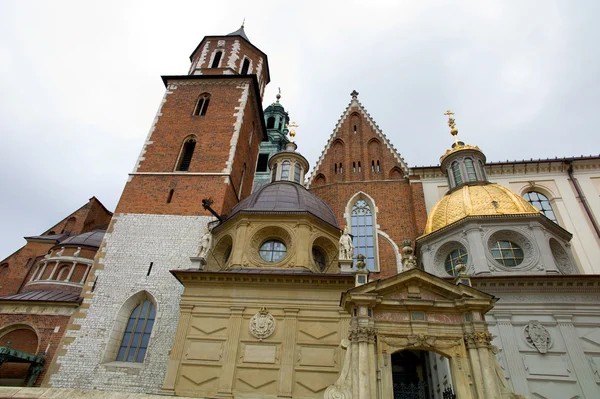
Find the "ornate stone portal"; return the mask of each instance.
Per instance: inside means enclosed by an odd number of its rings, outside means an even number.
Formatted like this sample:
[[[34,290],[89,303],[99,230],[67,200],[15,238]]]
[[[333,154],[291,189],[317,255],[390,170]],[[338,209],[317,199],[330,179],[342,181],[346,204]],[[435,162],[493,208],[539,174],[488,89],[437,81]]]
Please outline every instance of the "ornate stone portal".
[[[341,345],[347,352],[342,370],[337,381],[327,388],[324,395],[325,399],[394,399],[394,383],[392,371],[392,354],[404,351],[426,351],[434,353],[437,358],[441,355],[447,359],[451,376],[449,383],[458,398],[517,398],[521,396],[512,393],[497,362],[491,344],[492,336],[487,329],[483,315],[492,308],[496,299],[492,296],[464,285],[455,285],[417,269],[412,269],[395,276],[356,287],[342,294],[341,304],[352,316],[348,342],[344,340]]]

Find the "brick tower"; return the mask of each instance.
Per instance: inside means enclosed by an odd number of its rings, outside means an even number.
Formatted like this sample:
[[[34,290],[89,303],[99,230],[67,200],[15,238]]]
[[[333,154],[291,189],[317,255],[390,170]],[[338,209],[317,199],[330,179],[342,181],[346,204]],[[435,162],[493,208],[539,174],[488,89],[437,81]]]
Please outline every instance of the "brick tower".
[[[140,155],[130,176],[83,290],[84,302],[71,321],[44,382],[55,387],[114,390],[127,386],[134,392],[156,393],[160,389],[167,367],[168,359],[179,317],[179,304],[182,287],[169,270],[192,268],[191,258],[197,255],[199,241],[210,222],[217,219],[203,208],[202,200],[209,197],[212,201],[211,209],[217,214],[228,214],[234,205],[251,192],[260,141],[268,139],[261,102],[264,89],[269,80],[267,56],[249,41],[242,28],[228,35],[204,37],[191,56],[191,68],[186,76],[162,76],[166,91]],[[131,317],[144,308],[146,332],[129,333]],[[136,339],[142,340],[131,350]]]

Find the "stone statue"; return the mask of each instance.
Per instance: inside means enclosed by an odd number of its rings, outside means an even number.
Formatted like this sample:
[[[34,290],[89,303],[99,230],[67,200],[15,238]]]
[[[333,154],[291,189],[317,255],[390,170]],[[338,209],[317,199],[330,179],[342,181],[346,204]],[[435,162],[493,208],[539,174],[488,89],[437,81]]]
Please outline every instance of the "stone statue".
[[[343,232],[342,236],[340,237],[339,244],[339,259],[352,259],[353,253],[354,248],[352,243],[352,239],[348,233],[348,228],[346,227]]]
[[[414,252],[412,246],[411,240],[403,240],[403,246],[402,250],[403,254],[402,256],[403,272],[417,267],[417,261],[416,256],[412,253]]]
[[[210,230],[207,225],[207,227],[205,227],[205,232],[203,236],[201,237],[198,255],[199,258],[206,258],[212,246],[212,234]]]

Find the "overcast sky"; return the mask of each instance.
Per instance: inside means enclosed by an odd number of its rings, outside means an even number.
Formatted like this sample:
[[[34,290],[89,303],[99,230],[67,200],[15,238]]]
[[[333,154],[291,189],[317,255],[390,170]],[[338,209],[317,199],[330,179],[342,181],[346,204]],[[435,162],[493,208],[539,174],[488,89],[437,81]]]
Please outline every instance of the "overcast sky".
[[[204,35],[226,34],[236,30],[246,17],[245,29],[250,41],[268,55],[272,81],[265,92],[265,107],[273,101],[278,87],[282,87],[282,103],[299,126],[297,140],[300,150],[313,166],[355,88],[361,102],[411,166],[435,164],[452,141],[443,113],[447,108],[454,111],[460,139],[480,146],[490,161],[587,155],[600,152],[600,27],[600,1],[321,1],[188,1],[45,1],[1,0],[0,9],[0,215],[3,225],[0,234],[0,260],[24,244],[23,236],[39,234],[95,196],[113,211],[137,157],[165,90],[159,75],[187,74],[190,55]]]

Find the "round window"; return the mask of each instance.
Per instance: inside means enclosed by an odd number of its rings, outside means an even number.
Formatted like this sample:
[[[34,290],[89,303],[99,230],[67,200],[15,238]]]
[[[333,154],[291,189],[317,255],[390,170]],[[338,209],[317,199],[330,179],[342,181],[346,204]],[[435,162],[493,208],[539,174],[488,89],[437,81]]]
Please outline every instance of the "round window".
[[[327,265],[326,258],[322,251],[319,249],[315,247],[313,247],[312,252],[313,259],[320,271],[324,271],[325,270]]]
[[[264,243],[260,248],[260,255],[262,259],[268,262],[276,262],[284,258],[286,254],[287,250],[285,244],[280,241],[276,240],[269,240]]]
[[[494,259],[495,260],[504,266],[513,267],[517,266],[523,262],[524,257],[524,253],[522,249],[516,244],[510,241],[503,240],[499,240],[494,243],[491,247],[491,253]]]
[[[448,274],[454,276],[458,274],[456,268],[458,264],[467,264],[468,260],[468,256],[467,252],[463,249],[455,249],[447,255],[445,262],[445,269]]]

